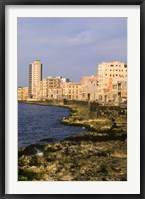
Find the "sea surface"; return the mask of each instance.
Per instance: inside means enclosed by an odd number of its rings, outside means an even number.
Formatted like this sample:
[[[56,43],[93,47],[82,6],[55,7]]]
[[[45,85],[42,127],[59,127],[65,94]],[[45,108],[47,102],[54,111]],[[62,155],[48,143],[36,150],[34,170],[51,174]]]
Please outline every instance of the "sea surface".
[[[72,135],[75,135],[83,132],[87,132],[87,130],[86,129],[82,129],[82,127],[70,126],[66,126],[68,125],[61,124],[61,120],[65,117],[67,117],[72,112],[68,109],[63,107],[51,106],[43,106],[18,103],[18,147],[26,147],[32,144],[43,144],[55,142],[62,140]]]

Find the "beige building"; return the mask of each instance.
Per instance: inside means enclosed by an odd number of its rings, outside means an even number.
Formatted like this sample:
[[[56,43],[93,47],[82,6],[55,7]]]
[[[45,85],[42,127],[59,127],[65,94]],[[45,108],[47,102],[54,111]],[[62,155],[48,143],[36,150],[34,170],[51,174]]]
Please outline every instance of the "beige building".
[[[85,76],[83,77],[81,82],[82,84],[81,90],[82,96],[82,100],[85,101],[89,100],[90,101],[95,101],[97,99],[97,95],[98,81],[98,77],[93,75],[91,76]]]
[[[47,86],[47,79],[46,78],[42,80],[42,85],[43,95],[42,93],[43,97],[41,98],[46,99],[48,95]]]
[[[40,81],[36,84],[35,92],[33,96],[34,99],[37,100],[42,100],[43,98],[43,83],[44,82]]]
[[[29,87],[18,87],[18,100],[39,100],[56,99],[60,100],[64,99],[71,100],[96,101],[103,104],[111,103],[114,105],[118,105],[121,103],[127,103],[127,66],[125,63],[117,61],[111,62],[103,62],[99,64],[98,69],[98,74],[90,76],[84,76],[80,82],[70,82],[68,78],[57,77],[53,78],[52,77],[48,77],[42,80],[42,65],[40,60],[36,60],[31,64],[29,66]]]
[[[115,61],[113,62],[104,62],[100,64],[99,63],[98,70],[98,81],[97,98],[99,102],[107,102],[112,100],[110,93],[112,92],[113,88],[113,83],[116,82],[127,82],[127,66],[126,64],[122,62]],[[118,97],[120,95],[119,91],[118,93]]]
[[[53,77],[48,77],[45,79],[43,79],[42,83],[42,87],[43,93],[42,91],[43,95],[42,93],[43,97],[41,98],[46,99],[61,99],[62,97],[62,92],[61,81],[61,77],[51,78]]]
[[[108,93],[109,98],[110,100],[110,102],[112,102],[116,105],[118,105],[122,103],[127,103],[127,81],[119,81],[117,80],[113,82],[112,85],[112,89],[110,93]]]
[[[19,87],[18,90],[18,100],[21,101],[27,101],[28,99],[28,87]]]
[[[63,83],[63,99],[72,100],[81,100],[81,83],[75,82],[65,82],[67,83]]]
[[[37,99],[36,90],[37,92],[37,87],[40,81],[42,81],[42,65],[40,60],[36,60],[31,64],[29,66],[29,98],[36,99]]]

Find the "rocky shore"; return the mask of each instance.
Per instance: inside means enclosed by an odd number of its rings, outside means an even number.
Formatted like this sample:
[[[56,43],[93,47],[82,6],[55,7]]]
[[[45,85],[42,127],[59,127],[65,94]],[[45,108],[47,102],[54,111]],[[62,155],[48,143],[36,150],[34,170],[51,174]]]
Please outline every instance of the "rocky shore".
[[[18,154],[19,176],[19,181],[127,181],[127,121],[126,110],[121,108],[102,107],[98,107],[95,111],[90,111],[89,106],[77,104],[67,104],[62,106],[69,107],[72,111],[72,113],[68,118],[63,118],[62,123],[65,125],[77,125],[89,129],[89,133],[85,133],[69,137],[62,141],[58,143],[49,143],[45,145],[36,144],[29,146],[24,149],[19,149]],[[40,102],[36,104],[43,105],[51,105],[48,103],[44,103]],[[51,138],[48,138],[48,141],[51,141]]]

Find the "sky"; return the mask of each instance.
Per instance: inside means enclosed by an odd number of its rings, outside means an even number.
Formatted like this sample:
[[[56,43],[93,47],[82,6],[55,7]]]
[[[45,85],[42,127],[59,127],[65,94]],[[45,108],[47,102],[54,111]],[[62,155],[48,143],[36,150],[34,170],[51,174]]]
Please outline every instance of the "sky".
[[[18,86],[28,86],[29,72],[29,64],[37,59],[41,60],[43,65],[43,69],[42,78],[46,78],[48,76],[56,77],[57,76],[61,76],[65,78],[69,78],[72,82],[78,82],[82,80],[82,76],[93,75],[97,75],[97,68],[99,63],[104,62],[119,61],[127,63],[127,18],[18,18]]]

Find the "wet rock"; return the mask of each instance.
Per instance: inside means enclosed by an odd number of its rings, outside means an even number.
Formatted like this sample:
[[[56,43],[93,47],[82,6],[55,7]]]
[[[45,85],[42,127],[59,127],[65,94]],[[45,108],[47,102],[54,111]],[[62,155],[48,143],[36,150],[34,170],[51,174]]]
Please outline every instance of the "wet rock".
[[[43,139],[42,139],[38,142],[51,142],[56,141],[54,139],[50,138],[45,138]]]
[[[127,158],[126,154],[127,152],[126,143],[118,140],[118,141],[97,142],[87,141],[83,141],[79,143],[75,142],[66,141],[62,142],[57,145],[53,144],[46,145],[46,153],[42,158],[36,155],[28,157],[23,156],[19,158],[19,176],[23,176],[29,180],[36,180],[73,181],[86,181],[86,180],[90,181],[98,180],[102,181],[127,180]],[[49,152],[50,146],[55,148],[57,146],[59,150],[54,152]]]
[[[35,144],[33,145],[31,145],[25,148],[26,149],[20,149],[22,150],[18,151],[18,155],[20,156],[25,155],[33,155],[37,154],[37,152],[35,148],[37,148],[39,150],[43,150],[44,146],[45,145]]]
[[[62,147],[60,143],[56,143],[52,145],[50,144],[46,145],[44,149],[45,153],[46,151],[49,152],[55,152],[61,150]]]

